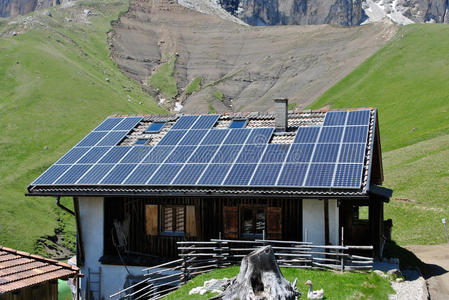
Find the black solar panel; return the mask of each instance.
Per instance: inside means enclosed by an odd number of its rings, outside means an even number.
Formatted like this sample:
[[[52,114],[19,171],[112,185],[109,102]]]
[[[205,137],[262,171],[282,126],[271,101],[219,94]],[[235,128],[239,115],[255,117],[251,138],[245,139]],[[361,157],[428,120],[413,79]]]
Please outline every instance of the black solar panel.
[[[367,110],[328,112],[322,125],[316,123],[312,126],[299,126],[292,144],[288,134],[283,137],[275,136],[272,142],[274,128],[252,128],[220,129],[212,128],[218,121],[219,115],[181,116],[168,131],[159,133],[164,136],[154,147],[146,145],[134,146],[118,146],[120,142],[131,130],[141,122],[142,117],[109,118],[104,121],[51,167],[31,184],[36,185],[193,185],[283,187],[361,188],[362,176],[367,148],[371,112]],[[271,144],[279,142],[287,144]]]
[[[244,186],[248,185],[248,184],[257,165],[258,164],[239,164],[237,163],[233,165],[233,166],[225,180],[224,185],[237,186]]]
[[[228,172],[231,166],[230,164],[210,164],[204,172],[197,184],[202,185],[221,185],[221,184]]]
[[[179,173],[175,179],[173,183],[174,184],[184,185],[188,185],[195,184],[207,166],[207,164],[186,164],[182,170]]]
[[[250,184],[252,186],[271,186],[275,185],[276,182],[280,171],[282,167],[282,164],[259,164],[253,176],[252,180]]]
[[[314,163],[310,165],[310,166],[305,184],[305,186],[314,187],[331,187],[335,168],[335,164],[329,164],[325,163],[321,164]]]
[[[199,117],[200,116],[182,116],[182,117],[178,119],[171,129],[190,129],[195,122],[196,122]]]

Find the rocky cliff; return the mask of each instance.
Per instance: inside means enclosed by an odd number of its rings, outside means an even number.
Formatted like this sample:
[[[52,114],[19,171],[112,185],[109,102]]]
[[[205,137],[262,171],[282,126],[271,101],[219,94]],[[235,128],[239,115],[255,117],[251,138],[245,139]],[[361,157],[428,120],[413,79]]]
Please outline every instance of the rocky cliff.
[[[37,9],[45,8],[59,4],[61,2],[58,0],[0,0],[0,17],[14,17],[14,16],[26,14],[33,11]]]
[[[421,23],[426,22],[449,23],[449,1],[445,0],[273,0],[269,1],[263,0],[218,0],[224,9],[251,25],[274,25],[297,24],[303,25],[320,24],[328,24],[348,26],[358,25],[363,23],[379,21],[381,18],[387,17],[400,24]]]

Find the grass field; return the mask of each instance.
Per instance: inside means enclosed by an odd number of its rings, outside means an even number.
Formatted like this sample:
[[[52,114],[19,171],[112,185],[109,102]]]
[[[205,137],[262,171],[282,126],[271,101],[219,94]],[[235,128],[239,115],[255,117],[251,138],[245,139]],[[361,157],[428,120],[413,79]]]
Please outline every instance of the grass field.
[[[126,78],[110,59],[106,32],[111,29],[110,22],[127,9],[128,2],[124,0],[96,0],[78,2],[72,7],[64,9],[60,8],[51,8],[52,18],[40,12],[31,15],[34,21],[30,29],[22,33],[23,18],[16,18],[18,24],[9,25],[4,23],[0,25],[2,32],[19,31],[17,37],[0,37],[0,155],[0,244],[26,251],[42,253],[42,249],[37,247],[36,240],[43,235],[54,235],[55,228],[61,229],[66,235],[65,240],[68,246],[73,248],[75,230],[73,218],[65,215],[57,208],[53,199],[24,197],[26,186],[107,116],[114,113],[138,113],[161,112],[154,101],[142,92],[139,85]],[[83,21],[82,16],[84,8],[90,9],[96,15],[88,18],[90,24]],[[66,199],[65,203],[70,206],[70,202]]]
[[[169,98],[175,98],[178,94],[177,82],[174,76],[176,59],[174,54],[172,58],[171,56],[166,63],[162,64],[159,68],[149,79],[149,84],[153,87],[159,89],[162,93],[164,95]],[[199,81],[198,84],[199,86]]]
[[[329,104],[332,108],[355,107],[378,107],[379,113],[380,127],[385,179],[384,185],[394,190],[392,202],[385,206],[385,217],[393,219],[393,238],[400,244],[437,244],[445,241],[441,219],[449,216],[449,91],[448,87],[449,69],[449,26],[440,24],[421,24],[417,25],[402,26],[395,38],[340,82],[323,94],[310,108],[318,108]]]
[[[314,289],[319,289],[323,288],[325,292],[325,299],[388,299],[388,294],[394,293],[391,287],[388,279],[379,276],[373,273],[343,273],[302,269],[284,268],[280,268],[286,279],[292,283],[296,277],[298,280],[297,285],[298,289],[302,294],[301,299],[306,299],[308,288],[304,283],[308,280],[312,281]],[[211,272],[200,275],[191,280],[184,286],[174,292],[163,298],[167,300],[207,299],[213,296],[218,295],[211,292],[201,295],[197,294],[189,295],[189,291],[193,288],[199,286],[203,286],[204,281],[212,279],[230,278],[238,274],[239,270],[239,266],[235,266],[223,269],[217,269]]]

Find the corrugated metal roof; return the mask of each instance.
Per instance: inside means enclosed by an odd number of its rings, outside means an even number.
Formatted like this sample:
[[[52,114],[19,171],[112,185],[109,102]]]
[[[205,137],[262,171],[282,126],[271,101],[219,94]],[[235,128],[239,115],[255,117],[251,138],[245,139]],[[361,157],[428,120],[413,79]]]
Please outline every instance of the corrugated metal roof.
[[[75,276],[79,270],[77,267],[50,259],[5,247],[0,246],[0,294],[8,293],[19,289],[31,286],[48,281],[61,278],[69,278]]]

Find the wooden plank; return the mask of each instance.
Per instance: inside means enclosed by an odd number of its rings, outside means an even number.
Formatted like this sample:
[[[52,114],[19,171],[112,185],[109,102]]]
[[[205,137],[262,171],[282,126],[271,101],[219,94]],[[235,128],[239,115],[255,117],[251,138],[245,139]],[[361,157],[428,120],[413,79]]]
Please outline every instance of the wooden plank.
[[[238,207],[236,206],[225,206],[223,210],[223,236],[226,238],[238,238],[239,228],[239,223],[238,219],[239,215]]]
[[[193,205],[190,205],[186,206],[186,235],[189,237],[196,237],[197,235],[196,217],[195,214],[195,206]]]
[[[282,208],[280,207],[268,207],[266,213],[266,221],[267,235],[268,239],[282,239]]]
[[[146,228],[146,234],[154,236],[158,235],[158,205],[145,205]]]

